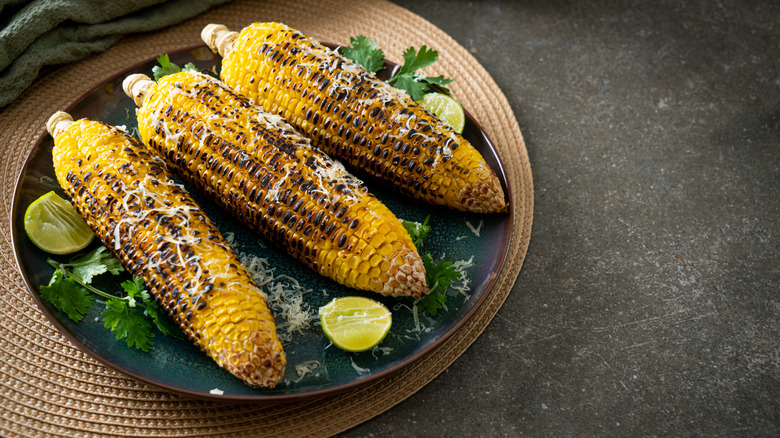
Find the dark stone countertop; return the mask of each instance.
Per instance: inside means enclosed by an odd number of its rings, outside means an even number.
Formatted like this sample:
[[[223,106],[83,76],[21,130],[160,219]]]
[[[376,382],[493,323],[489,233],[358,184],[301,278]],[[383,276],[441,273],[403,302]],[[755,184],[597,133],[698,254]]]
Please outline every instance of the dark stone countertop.
[[[629,2],[463,1],[397,0],[399,4],[428,19],[465,46],[489,72],[507,96],[527,142],[534,178],[535,199],[533,233],[526,261],[509,298],[483,334],[451,367],[417,393],[383,414],[343,434],[347,437],[377,436],[674,435],[775,436],[780,434],[780,91],[780,5],[776,2]]]

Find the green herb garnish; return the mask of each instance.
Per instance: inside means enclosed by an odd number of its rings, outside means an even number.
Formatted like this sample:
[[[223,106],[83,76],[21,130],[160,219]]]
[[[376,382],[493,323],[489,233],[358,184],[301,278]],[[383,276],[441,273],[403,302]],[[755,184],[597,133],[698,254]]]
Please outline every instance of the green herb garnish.
[[[377,48],[376,42],[363,35],[350,38],[351,47],[344,46],[340,49],[344,56],[354,61],[370,72],[376,72],[380,70],[384,67],[384,52]]]
[[[156,59],[159,65],[155,65],[152,69],[153,77],[154,75],[155,82],[164,76],[180,72],[181,71],[200,71],[192,62],[186,63],[182,69],[177,65],[171,62],[168,54],[162,54]]]
[[[431,65],[438,59],[438,51],[422,45],[419,51],[410,46],[403,53],[404,63],[387,82],[397,88],[405,91],[415,100],[420,100],[425,94],[431,90],[431,85],[437,85],[444,93],[449,94],[450,90],[443,86],[452,82],[452,80],[443,76],[429,77],[416,73],[416,71]],[[350,39],[351,47],[342,47],[341,51],[343,55],[359,64],[369,71],[375,72],[384,67],[384,52],[376,47],[376,42],[363,35],[359,35]]]
[[[109,253],[105,253],[106,247],[100,247],[67,263],[62,263],[50,258],[46,261],[54,267],[55,271],[48,285],[40,286],[40,296],[77,323],[88,313],[95,303],[95,296],[105,300],[106,309],[101,313],[105,327],[111,330],[118,340],[125,340],[127,345],[147,352],[152,348],[153,327],[157,327],[161,333],[181,338],[179,331],[165,315],[164,311],[145,289],[142,278],[134,277],[119,284],[125,294],[116,295],[101,290],[91,284],[93,278],[107,272],[117,276],[124,270],[118,260]]]
[[[442,86],[452,82],[452,80],[442,76],[434,77],[428,77],[415,73],[415,71],[433,64],[438,58],[438,52],[423,45],[418,52],[412,47],[407,48],[403,55],[404,63],[400,69],[387,81],[396,87],[405,90],[415,100],[421,99],[430,89],[430,85],[437,85],[448,95],[450,90]]]
[[[452,263],[444,260],[434,263],[433,258],[430,253],[425,253],[422,258],[426,273],[426,281],[429,287],[429,293],[420,299],[418,305],[431,316],[435,317],[446,301],[448,297],[443,293],[452,283],[452,282],[461,278],[461,272],[455,269]]]
[[[431,215],[428,215],[425,220],[421,223],[410,221],[405,220],[401,219],[402,224],[407,231],[410,235],[412,239],[415,246],[419,248],[422,244],[423,240],[430,232],[431,228],[428,224]]]
[[[426,282],[430,292],[416,302],[419,308],[423,310],[432,317],[435,317],[444,306],[447,300],[444,291],[451,286],[452,282],[461,279],[462,275],[449,261],[441,260],[435,263],[431,252],[426,252],[421,254],[426,273]],[[430,218],[429,214],[422,223],[414,222],[401,219],[402,224],[409,233],[415,245],[419,251],[423,244],[423,241],[431,231],[431,227],[428,223]]]

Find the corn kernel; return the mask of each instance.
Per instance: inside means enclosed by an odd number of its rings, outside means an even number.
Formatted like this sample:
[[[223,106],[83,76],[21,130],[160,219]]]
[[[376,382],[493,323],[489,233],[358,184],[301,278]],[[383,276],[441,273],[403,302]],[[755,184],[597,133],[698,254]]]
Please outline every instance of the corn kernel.
[[[386,241],[386,237],[384,235],[380,234],[374,234],[369,242],[369,246],[370,245],[376,248],[376,247],[380,247],[380,245]]]
[[[378,248],[378,254],[383,257],[387,257],[389,255],[393,252],[393,245],[388,242]]]
[[[369,265],[373,268],[374,267],[378,267],[381,262],[382,262],[383,258],[383,257],[377,254],[375,254],[370,257],[369,261]]]

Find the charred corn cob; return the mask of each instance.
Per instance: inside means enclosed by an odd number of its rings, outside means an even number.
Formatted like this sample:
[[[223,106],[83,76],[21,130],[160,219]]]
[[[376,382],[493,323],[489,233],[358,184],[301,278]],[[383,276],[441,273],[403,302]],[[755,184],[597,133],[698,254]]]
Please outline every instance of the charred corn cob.
[[[264,292],[254,284],[248,272],[216,228],[182,186],[174,183],[164,163],[136,139],[109,125],[84,119],[74,122],[68,113],[57,112],[46,125],[54,140],[53,159],[57,179],[76,208],[96,234],[132,274],[144,279],[148,289],[188,337],[221,366],[251,385],[272,387],[283,377],[286,358],[277,336],[274,319],[266,304]]]
[[[268,112],[282,116],[328,154],[367,174],[380,178],[402,192],[424,201],[473,212],[497,212],[506,209],[504,192],[497,177],[476,149],[463,137],[411,99],[406,93],[394,88],[353,62],[293,29],[279,23],[256,23],[245,28],[239,33],[231,32],[221,25],[209,25],[202,31],[202,37],[209,47],[223,56],[221,79],[239,93],[261,105]]]
[[[390,296],[420,296],[427,292],[424,267],[409,234],[397,218],[337,161],[333,161],[277,116],[265,113],[216,79],[199,73],[182,72],[161,78],[157,83],[142,75],[132,75],[124,81],[124,90],[138,103],[137,120],[142,139],[174,168],[184,180],[205,192],[217,203],[273,242],[320,273],[350,287],[378,292]]]

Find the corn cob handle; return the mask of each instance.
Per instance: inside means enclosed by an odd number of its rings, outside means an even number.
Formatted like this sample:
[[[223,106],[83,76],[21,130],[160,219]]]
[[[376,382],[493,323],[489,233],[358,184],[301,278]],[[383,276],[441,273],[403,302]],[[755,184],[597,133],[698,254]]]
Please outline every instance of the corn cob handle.
[[[103,243],[115,254],[129,272],[144,279],[147,287],[160,305],[164,307],[190,340],[196,344],[220,365],[250,385],[272,387],[283,377],[286,358],[276,334],[275,322],[265,302],[266,295],[253,282],[248,272],[216,228],[182,186],[174,183],[163,161],[154,155],[136,139],[109,125],[84,119],[74,122],[69,114],[58,111],[49,120],[46,127],[54,139],[53,160],[57,179],[76,208]]]
[[[504,211],[506,207],[505,195],[497,177],[476,149],[463,137],[418,104],[405,93],[389,85],[353,62],[297,31],[279,23],[256,23],[245,28],[239,33],[230,31],[223,25],[210,24],[203,29],[201,36],[211,49],[223,56],[221,79],[237,92],[258,103],[268,112],[282,116],[328,154],[363,172],[380,178],[401,192],[421,200],[462,210],[483,213]]]
[[[341,165],[314,147],[278,116],[267,114],[214,78],[199,73],[182,72],[164,77],[156,83],[143,75],[132,75],[124,80],[124,90],[140,107],[137,113],[139,131],[144,142],[159,153],[184,180],[206,192],[212,199],[262,235],[317,271],[349,287],[377,292],[390,296],[420,296],[427,292],[423,263],[407,231],[389,209],[367,191],[360,181],[345,171]]]

